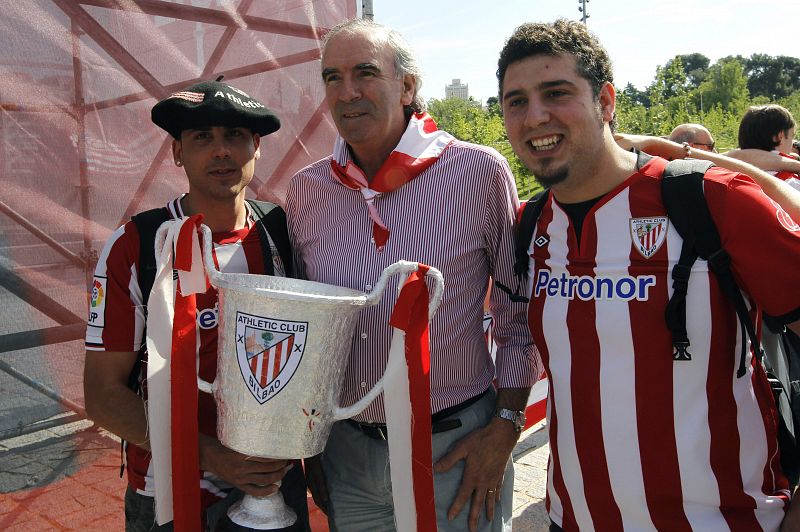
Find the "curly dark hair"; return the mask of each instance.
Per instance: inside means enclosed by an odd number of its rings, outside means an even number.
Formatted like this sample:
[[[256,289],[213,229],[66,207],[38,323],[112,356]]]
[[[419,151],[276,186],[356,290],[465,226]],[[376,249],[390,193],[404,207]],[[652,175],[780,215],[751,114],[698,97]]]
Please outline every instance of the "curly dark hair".
[[[507,69],[513,63],[534,55],[555,55],[564,54],[576,56],[578,74],[589,82],[596,96],[605,82],[613,83],[612,65],[607,53],[595,35],[588,31],[585,25],[579,22],[563,19],[559,19],[552,23],[527,23],[518,27],[506,42],[499,56],[497,75],[499,86],[499,97],[502,102],[503,83]]]
[[[738,139],[739,147],[743,149],[750,148],[772,151],[778,144],[774,138],[780,132],[786,133],[795,126],[795,122],[790,112],[785,108],[776,104],[752,106],[744,114],[740,122],[738,133]]]

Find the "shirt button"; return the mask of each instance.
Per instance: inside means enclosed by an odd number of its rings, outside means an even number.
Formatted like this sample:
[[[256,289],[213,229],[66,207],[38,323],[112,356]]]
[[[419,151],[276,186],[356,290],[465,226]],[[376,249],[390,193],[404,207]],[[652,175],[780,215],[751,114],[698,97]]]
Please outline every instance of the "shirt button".
[[[365,388],[366,386],[366,382],[361,382],[360,384],[362,388]]]
[[[365,287],[365,289],[369,291],[370,290],[372,289],[372,285],[371,284],[367,284]]]
[[[366,339],[368,337],[367,333],[363,332],[362,331],[361,336],[362,339]]]

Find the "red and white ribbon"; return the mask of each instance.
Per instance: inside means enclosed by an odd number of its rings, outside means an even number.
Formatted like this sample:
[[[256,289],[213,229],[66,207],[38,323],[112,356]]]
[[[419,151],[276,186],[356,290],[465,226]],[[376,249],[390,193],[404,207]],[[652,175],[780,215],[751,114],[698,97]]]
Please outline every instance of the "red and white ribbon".
[[[161,252],[157,254],[157,273],[148,302],[147,337],[148,356],[147,373],[148,399],[148,432],[151,449],[155,486],[156,522],[161,525],[174,520],[175,530],[201,530],[201,524],[197,368],[198,341],[196,326],[196,306],[195,295],[208,289],[198,236],[202,215],[196,215],[191,217],[167,221],[159,231],[167,233]],[[173,281],[173,268],[179,272],[177,286]]]
[[[432,458],[430,389],[430,359],[428,329],[429,316],[428,307],[429,297],[425,277],[429,267],[420,264],[417,271],[412,273],[405,282],[395,305],[390,324],[395,328],[384,378],[384,404],[389,437],[388,442],[396,529],[401,532],[433,532],[437,531],[434,496]]]

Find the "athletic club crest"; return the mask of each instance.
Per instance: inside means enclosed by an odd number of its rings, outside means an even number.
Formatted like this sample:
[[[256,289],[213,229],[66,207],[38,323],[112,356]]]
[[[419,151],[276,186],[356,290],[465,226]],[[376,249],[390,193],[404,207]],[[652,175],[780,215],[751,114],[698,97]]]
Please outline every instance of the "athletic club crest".
[[[240,312],[236,312],[236,348],[239,365],[243,379],[254,398],[261,404],[276,396],[287,384],[299,366],[303,354],[308,326],[307,322],[280,320]]]
[[[665,240],[669,223],[667,216],[660,216],[658,217],[636,218],[630,219],[630,229],[633,245],[644,258],[648,259],[656,253]]]

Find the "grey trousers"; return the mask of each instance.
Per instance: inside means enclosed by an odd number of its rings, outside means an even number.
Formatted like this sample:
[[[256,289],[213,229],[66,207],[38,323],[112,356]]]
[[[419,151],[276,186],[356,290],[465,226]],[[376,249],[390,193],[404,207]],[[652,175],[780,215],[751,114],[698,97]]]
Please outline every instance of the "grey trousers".
[[[323,463],[329,494],[328,516],[331,532],[390,532],[395,530],[387,443],[367,436],[347,422],[338,422],[334,426],[323,455]],[[447,419],[460,419],[462,427],[432,435],[433,461],[435,462],[447,452],[453,444],[474,430],[485,426],[490,420],[495,405],[495,393],[488,393],[481,400]],[[469,501],[452,523],[447,520],[447,512],[459,489],[464,469],[462,460],[448,472],[434,475],[434,488],[438,531],[443,532],[460,532],[468,530]],[[496,506],[494,521],[486,521],[485,506],[481,511],[478,529],[483,532],[510,532],[513,501],[514,466],[509,458],[503,482],[501,500]]]

